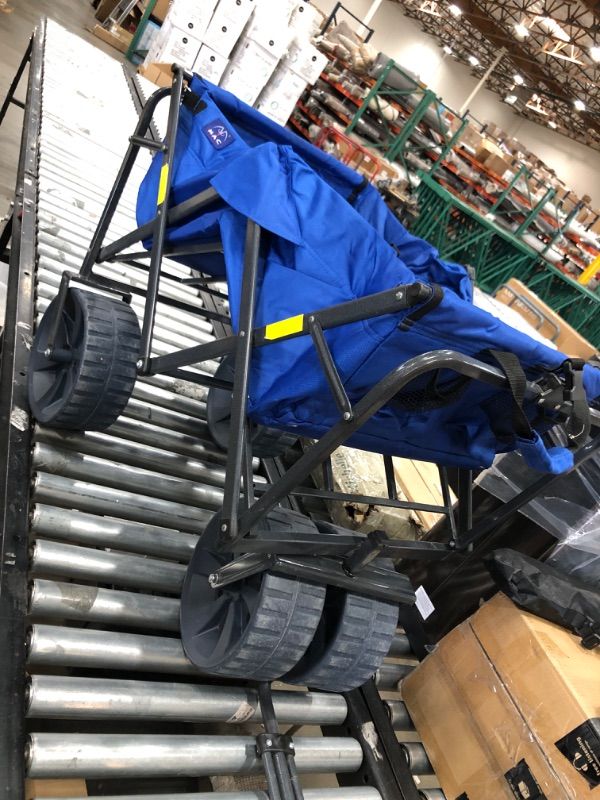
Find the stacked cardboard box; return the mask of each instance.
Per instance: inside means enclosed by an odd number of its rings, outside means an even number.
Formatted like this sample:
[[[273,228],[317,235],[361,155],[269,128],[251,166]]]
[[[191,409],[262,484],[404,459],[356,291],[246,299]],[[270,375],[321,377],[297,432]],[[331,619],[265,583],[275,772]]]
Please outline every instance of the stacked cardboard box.
[[[311,44],[310,38],[318,28],[319,15],[314,6],[304,2],[292,4],[288,24],[288,39],[286,52],[259,96],[256,106],[262,113],[282,125],[287,122],[298,100],[308,84],[314,84],[324,68],[328,58]]]
[[[307,84],[317,80],[328,59],[312,45],[310,39],[318,31],[321,18],[320,12],[306,0],[202,0],[173,0],[161,30],[153,41],[141,72],[149,76],[158,72],[152,65],[178,63],[230,91],[247,104],[254,105],[275,121],[285,124]]]
[[[497,145],[489,139],[482,139],[478,148],[475,153],[475,158],[488,169],[500,177],[503,177],[505,173],[511,169],[512,163],[512,159]]]
[[[600,789],[600,653],[582,649],[579,639],[560,627],[518,609],[505,595],[497,595],[469,620],[453,630],[402,684],[403,697],[447,797],[471,800],[582,800],[594,798]]]

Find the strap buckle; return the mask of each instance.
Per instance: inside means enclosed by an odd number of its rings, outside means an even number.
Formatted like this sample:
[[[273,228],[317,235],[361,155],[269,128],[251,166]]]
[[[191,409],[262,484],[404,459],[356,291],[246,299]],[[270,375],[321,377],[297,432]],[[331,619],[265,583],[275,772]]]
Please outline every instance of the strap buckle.
[[[563,397],[563,405],[568,411],[568,416],[565,425],[565,429],[569,442],[569,446],[573,449],[577,449],[584,444],[589,435],[591,423],[587,397],[584,386],[583,373],[584,361],[578,357],[564,360],[560,368],[564,376]]]

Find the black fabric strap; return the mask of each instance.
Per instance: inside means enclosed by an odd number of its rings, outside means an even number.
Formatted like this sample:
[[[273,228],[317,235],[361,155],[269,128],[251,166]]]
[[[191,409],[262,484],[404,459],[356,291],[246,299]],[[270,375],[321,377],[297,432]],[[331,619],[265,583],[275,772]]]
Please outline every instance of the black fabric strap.
[[[182,100],[182,104],[191,111],[194,115],[205,109],[207,107],[205,102],[197,94],[190,90],[184,92]]]
[[[369,182],[366,176],[363,176],[360,184],[355,187],[347,198],[347,202],[351,205],[354,205],[359,196],[369,184]]]
[[[438,306],[442,300],[444,295],[442,287],[436,284],[431,284],[432,293],[430,298],[417,309],[402,320],[398,327],[402,330],[408,330],[412,325]]]
[[[571,412],[565,424],[565,429],[569,438],[570,447],[576,449],[586,442],[590,431],[591,423],[589,407],[583,381],[583,370],[585,363],[583,359],[571,358],[564,361],[561,366],[565,382],[563,396],[565,401],[571,404]]]
[[[517,356],[511,352],[492,350],[486,351],[494,358],[507,378],[512,399],[512,423],[515,434],[520,438],[529,439],[533,438],[533,432],[529,421],[523,409],[527,381],[526,376]]]

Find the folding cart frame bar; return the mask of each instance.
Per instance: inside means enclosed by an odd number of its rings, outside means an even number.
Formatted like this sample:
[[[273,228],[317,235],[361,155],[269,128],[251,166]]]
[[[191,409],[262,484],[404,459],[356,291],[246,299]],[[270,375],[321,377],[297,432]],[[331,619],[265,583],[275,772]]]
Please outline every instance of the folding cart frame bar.
[[[127,300],[132,292],[146,296],[138,366],[139,375],[165,374],[232,391],[231,424],[218,548],[237,557],[209,577],[214,589],[266,570],[330,584],[370,596],[412,604],[415,595],[404,575],[371,564],[377,556],[416,559],[444,558],[449,552],[464,550],[472,543],[471,471],[460,471],[458,521],[454,517],[446,471],[440,470],[444,506],[398,501],[391,458],[384,456],[389,498],[357,496],[333,491],[330,480],[326,490],[317,490],[301,485],[315,468],[325,464],[325,474],[330,454],[411,381],[424,374],[444,368],[502,389],[509,385],[503,371],[465,355],[445,349],[423,354],[395,367],[354,405],[348,398],[323,332],[327,329],[384,314],[390,314],[431,300],[436,289],[417,282],[256,328],[254,323],[257,286],[264,257],[265,235],[257,223],[248,218],[247,222],[238,332],[204,344],[157,357],[151,355],[154,322],[163,258],[222,251],[222,242],[170,245],[165,242],[167,227],[189,219],[220,202],[218,193],[211,187],[175,206],[168,205],[180,108],[193,75],[174,64],[172,86],[157,90],[146,102],[78,275],[64,272],[60,286],[53,329],[49,338],[49,353],[53,358],[70,357],[53,347],[63,305],[71,280],[99,290],[117,293]],[[246,410],[252,349],[300,336],[310,336],[340,415],[340,420],[307,450],[293,466],[275,482],[259,487],[253,485],[251,465],[252,456]],[[258,524],[282,499],[294,495],[380,504],[401,508],[423,509],[449,515],[452,535],[449,545],[430,542],[389,540],[382,531],[364,537],[334,526],[314,532],[283,537],[275,532],[252,533]],[[105,246],[105,236],[139,151],[143,146],[162,155],[156,214],[154,219]],[[96,263],[118,260],[148,271],[147,290],[133,287],[93,274]],[[188,372],[183,368],[228,355],[236,359],[233,385],[211,376]],[[166,137],[164,143],[148,136],[156,106],[169,96],[170,102]],[[201,314],[214,322],[229,326],[230,317],[206,307]],[[210,294],[219,295],[202,277],[178,280],[198,286]],[[129,248],[151,238],[151,250],[131,253]],[[543,402],[541,386],[528,384],[529,395]],[[191,308],[181,301],[172,300],[174,307]],[[148,266],[140,261],[149,256]]]

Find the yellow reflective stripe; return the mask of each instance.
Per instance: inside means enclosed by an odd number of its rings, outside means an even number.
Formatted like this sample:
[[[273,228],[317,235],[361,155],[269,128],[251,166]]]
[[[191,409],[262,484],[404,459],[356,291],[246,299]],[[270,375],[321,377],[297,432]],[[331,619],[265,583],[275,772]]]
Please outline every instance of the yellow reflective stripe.
[[[169,173],[169,167],[168,163],[164,163],[161,168],[159,182],[157,200],[157,205],[161,205],[164,201],[166,196],[168,175]]]
[[[301,332],[303,329],[303,323],[304,315],[301,314],[269,324],[265,328],[265,339],[269,340],[273,340],[297,333]]]

